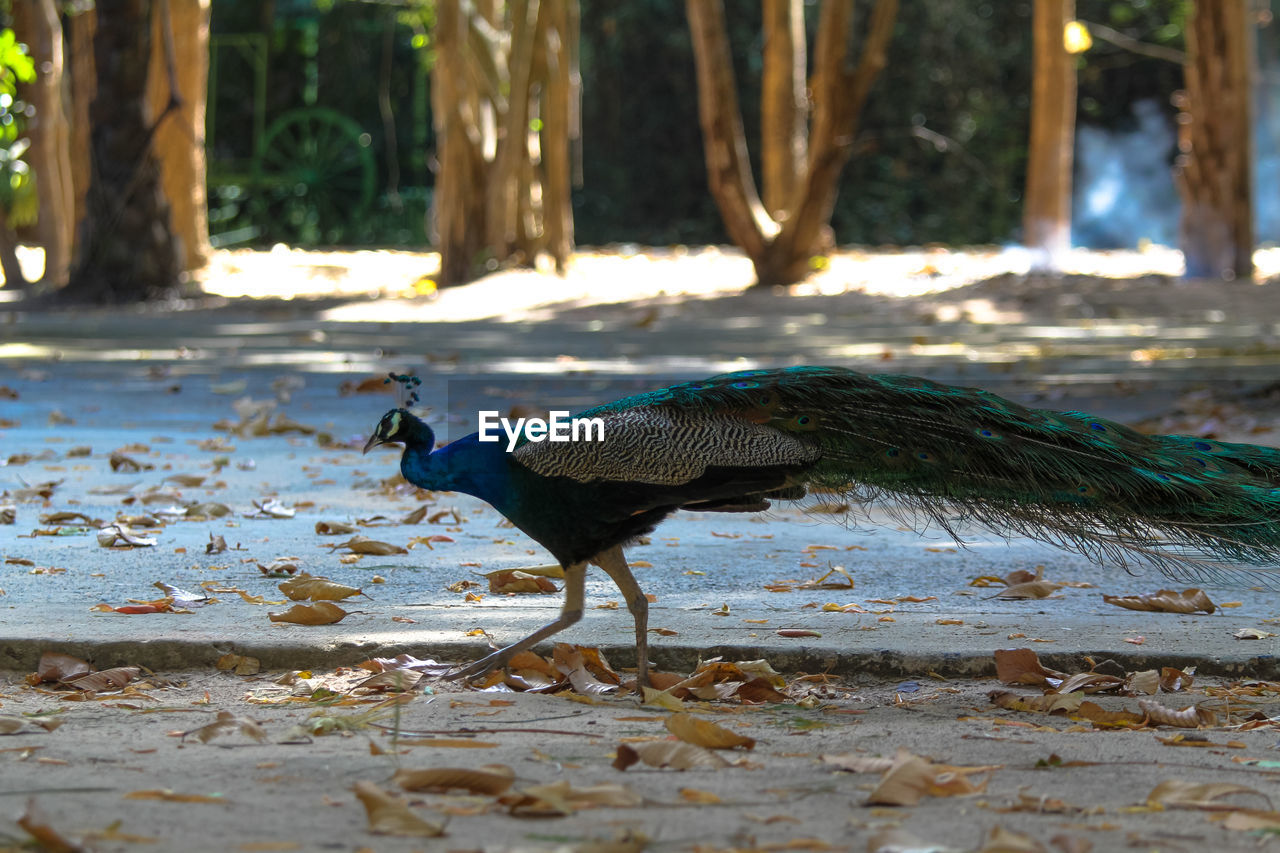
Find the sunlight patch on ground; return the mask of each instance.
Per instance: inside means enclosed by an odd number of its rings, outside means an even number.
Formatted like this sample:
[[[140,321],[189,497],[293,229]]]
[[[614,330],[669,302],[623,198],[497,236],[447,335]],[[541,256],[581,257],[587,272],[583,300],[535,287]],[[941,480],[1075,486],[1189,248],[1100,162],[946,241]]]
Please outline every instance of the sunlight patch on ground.
[[[314,298],[324,296],[366,296],[376,300],[340,306],[325,312],[323,319],[340,322],[443,322],[494,319],[510,321],[536,320],[563,309],[665,298],[707,298],[741,293],[754,281],[751,265],[738,249],[722,247],[641,248],[626,246],[575,253],[564,277],[546,269],[501,270],[468,285],[435,293],[433,279],[439,268],[438,254],[383,250],[316,252],[277,247],[270,251],[237,250],[216,252],[208,270],[201,276],[207,293],[229,297]],[[797,296],[861,292],[905,298],[947,291],[1002,274],[1025,274],[1031,266],[1032,254],[1018,247],[964,249],[930,248],[839,251],[807,281],[790,289]],[[1063,273],[1121,277],[1157,274],[1176,276],[1182,273],[1182,254],[1168,247],[1151,246],[1139,251],[1071,251],[1060,258]],[[1280,250],[1258,251],[1260,276],[1280,272]]]

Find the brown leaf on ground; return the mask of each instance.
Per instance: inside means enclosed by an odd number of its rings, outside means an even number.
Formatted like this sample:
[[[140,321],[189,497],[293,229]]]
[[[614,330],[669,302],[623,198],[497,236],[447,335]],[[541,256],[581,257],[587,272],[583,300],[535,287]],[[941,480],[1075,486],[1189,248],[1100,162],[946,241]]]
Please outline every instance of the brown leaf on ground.
[[[1186,671],[1171,667],[1163,667],[1160,672],[1160,689],[1164,692],[1178,692],[1190,689],[1194,682],[1194,667]]]
[[[555,584],[548,578],[531,574],[518,570],[501,570],[486,574],[489,584],[489,591],[498,594],[553,594],[559,591]]]
[[[1085,672],[1071,675],[1062,681],[1052,692],[1057,693],[1063,693],[1082,692],[1091,694],[1111,690],[1116,690],[1126,685],[1126,681],[1117,676],[1094,672]]]
[[[429,508],[429,504],[423,504],[416,509],[410,512],[400,519],[400,524],[407,525],[413,525],[422,522],[425,518]]]
[[[1099,727],[1130,728],[1142,727],[1147,719],[1145,715],[1122,709],[1114,711],[1108,711],[1092,701],[1084,701],[1077,710],[1069,715],[1071,719],[1088,721]]]
[[[52,826],[48,817],[37,805],[34,797],[28,800],[25,811],[15,822],[35,841],[41,853],[84,853],[88,848],[66,836]]]
[[[944,797],[973,795],[985,791],[990,774],[1002,766],[996,765],[966,767],[936,764],[900,748],[893,762],[867,800],[868,805],[910,806],[918,804],[924,796]],[[987,776],[980,782],[971,782],[968,777],[982,772]]]
[[[1136,611],[1178,613],[1186,614],[1198,612],[1213,613],[1217,609],[1203,590],[1193,587],[1180,593],[1172,590],[1162,589],[1153,594],[1125,596],[1102,595],[1103,601],[1116,606]]]
[[[753,738],[733,732],[717,724],[696,718],[686,712],[668,716],[664,723],[666,729],[682,741],[708,749],[730,749],[741,747],[747,750],[753,749],[756,742]]]
[[[997,678],[1004,684],[1021,684],[1037,686],[1054,686],[1067,676],[1063,673],[1049,669],[1041,665],[1035,652],[1028,648],[995,650],[994,656],[997,669]]]
[[[236,714],[230,711],[222,710],[217,713],[215,720],[203,726],[182,733],[182,739],[192,736],[198,739],[203,743],[207,743],[214,738],[224,734],[239,732],[260,743],[266,740],[266,733],[260,724],[253,720]]]
[[[1024,696],[1003,690],[993,690],[987,694],[992,703],[1003,709],[1026,712],[1043,713],[1069,712],[1078,709],[1083,700],[1083,694],[1079,692],[1033,696]]]
[[[1274,832],[1280,829],[1280,812],[1275,811],[1252,809],[1238,809],[1230,812],[1222,819],[1221,824],[1224,828],[1236,831],[1261,832]]]
[[[369,538],[361,535],[357,535],[342,543],[324,545],[333,551],[339,549],[346,549],[352,553],[381,556],[403,554],[408,554],[407,549],[393,544]]]
[[[64,684],[86,692],[100,692],[118,690],[122,689],[139,676],[141,672],[140,667],[116,667],[105,670],[94,672],[64,680]]]
[[[285,612],[268,612],[269,621],[293,623],[313,626],[331,624],[341,621],[348,613],[342,608],[327,601],[320,601],[310,605],[304,604],[295,605]]]
[[[819,758],[823,764],[831,766],[840,771],[855,773],[883,773],[894,765],[894,759],[886,756],[872,756],[853,754],[832,754],[830,755],[823,755]]]
[[[28,678],[28,683],[35,684],[46,682],[63,682],[91,673],[93,668],[87,661],[62,653],[46,651],[41,655],[34,678]]]
[[[993,596],[998,599],[1009,600],[1030,600],[1047,598],[1065,585],[1042,580],[1037,580],[1012,585]]]
[[[344,522],[317,521],[315,525],[315,532],[319,535],[349,535],[354,533],[359,529],[356,525]]]
[[[1011,831],[999,826],[994,826],[977,853],[1048,853],[1048,849],[1032,837]]]
[[[576,788],[566,779],[553,783],[519,789],[502,796],[499,801],[508,806],[512,815],[538,817],[570,815],[583,808],[600,807],[627,808],[643,805],[643,800],[638,794],[619,784],[605,783]]]
[[[438,837],[444,835],[443,826],[426,820],[413,813],[404,800],[384,790],[372,782],[360,781],[353,786],[353,792],[365,808],[370,831],[380,834],[407,836]]]
[[[209,542],[205,545],[206,554],[211,555],[223,553],[228,549],[225,539],[222,535],[216,535],[210,532],[209,537]]]
[[[278,588],[292,601],[339,601],[362,594],[362,590],[332,581],[322,576],[314,576],[304,572],[278,584]]]
[[[237,675],[255,675],[261,671],[261,662],[256,658],[232,653],[228,653],[221,656],[215,664],[216,668],[221,671],[230,671]]]
[[[422,679],[424,673],[406,669],[391,669],[374,675],[354,685],[351,690],[362,689],[379,692],[405,692],[414,688]]]
[[[1270,805],[1269,797],[1257,790],[1243,785],[1228,783],[1199,783],[1183,779],[1170,779],[1158,784],[1147,796],[1146,801],[1150,807],[1170,807],[1215,810],[1228,810],[1227,804],[1219,802],[1221,798],[1240,794],[1262,798]]]
[[[488,764],[477,768],[445,768],[401,769],[396,771],[392,778],[397,785],[408,791],[437,791],[460,790],[483,795],[499,795],[508,790],[514,782],[514,771],[506,765]]]
[[[719,769],[729,766],[728,762],[712,751],[689,743],[674,741],[663,741],[637,744],[620,744],[616,750],[616,756],[612,766],[619,770],[624,770],[641,761],[648,766],[678,770],[701,768]]]
[[[110,453],[109,462],[112,471],[117,472],[121,471],[131,473],[154,469],[154,465],[148,463],[140,462],[133,458],[117,451]]]

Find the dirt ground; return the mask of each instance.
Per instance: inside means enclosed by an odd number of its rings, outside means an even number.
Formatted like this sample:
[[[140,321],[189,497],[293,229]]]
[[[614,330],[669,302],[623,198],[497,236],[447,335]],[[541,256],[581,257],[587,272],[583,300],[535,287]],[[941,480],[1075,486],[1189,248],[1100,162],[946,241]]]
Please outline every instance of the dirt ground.
[[[688,701],[685,713],[723,729],[712,736],[755,741],[713,752],[678,741],[667,727],[678,713],[627,697],[475,691],[437,682],[402,702],[350,689],[368,673],[273,673],[249,677],[203,671],[147,677],[123,693],[76,701],[64,692],[30,688],[11,675],[0,689],[0,721],[21,720],[21,728],[0,740],[4,811],[27,826],[3,828],[10,849],[28,849],[30,832],[52,834],[95,850],[651,850],[1058,851],[1258,849],[1280,825],[1272,806],[1280,771],[1274,726],[1222,715],[1208,730],[1099,727],[1060,716],[997,709],[987,694],[996,689],[1030,697],[1040,692],[984,680],[919,679],[892,683],[788,679],[789,701],[760,704]],[[1197,682],[1193,690],[1158,700],[1177,707],[1233,704],[1218,684]],[[1256,719],[1272,714],[1280,687],[1271,685],[1253,697],[1234,694]],[[659,750],[653,761],[688,767],[616,766],[626,750]],[[388,813],[366,813],[360,795],[386,798]],[[1107,710],[1136,709],[1135,699],[1097,698]]]

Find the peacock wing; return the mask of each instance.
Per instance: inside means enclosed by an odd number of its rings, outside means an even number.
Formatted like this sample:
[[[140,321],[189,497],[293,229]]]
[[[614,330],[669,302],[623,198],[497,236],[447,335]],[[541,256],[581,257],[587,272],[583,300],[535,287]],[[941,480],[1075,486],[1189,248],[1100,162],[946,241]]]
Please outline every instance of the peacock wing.
[[[584,413],[580,417],[598,417],[602,425],[603,439],[560,442],[526,440],[513,451],[516,462],[543,476],[569,478],[580,482],[619,481],[675,486],[699,480],[709,469],[775,470],[804,467],[816,461],[822,451],[804,438],[746,419],[736,412],[647,405],[638,407]]]

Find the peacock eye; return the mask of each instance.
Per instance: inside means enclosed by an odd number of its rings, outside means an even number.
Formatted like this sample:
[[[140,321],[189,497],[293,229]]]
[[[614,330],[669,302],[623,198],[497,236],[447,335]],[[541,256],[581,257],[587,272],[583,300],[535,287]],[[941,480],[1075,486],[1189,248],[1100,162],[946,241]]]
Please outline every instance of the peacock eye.
[[[797,423],[802,426],[808,425],[812,420],[807,416],[802,416],[797,418]]]

